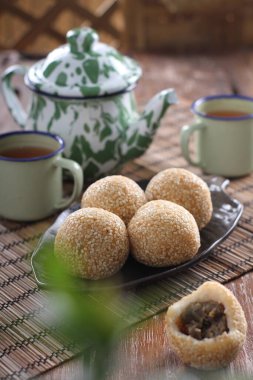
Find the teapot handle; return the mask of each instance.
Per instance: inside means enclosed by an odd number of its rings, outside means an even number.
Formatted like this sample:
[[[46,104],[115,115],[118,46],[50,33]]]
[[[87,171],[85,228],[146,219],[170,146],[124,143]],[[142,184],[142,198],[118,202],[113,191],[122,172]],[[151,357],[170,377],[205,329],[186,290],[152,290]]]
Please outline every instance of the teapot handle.
[[[15,65],[10,67],[3,73],[1,78],[2,80],[2,88],[4,97],[11,114],[14,119],[19,125],[22,128],[24,128],[27,120],[27,115],[22,106],[12,86],[12,79],[14,75],[20,75],[24,76],[27,72],[27,68],[25,66]]]

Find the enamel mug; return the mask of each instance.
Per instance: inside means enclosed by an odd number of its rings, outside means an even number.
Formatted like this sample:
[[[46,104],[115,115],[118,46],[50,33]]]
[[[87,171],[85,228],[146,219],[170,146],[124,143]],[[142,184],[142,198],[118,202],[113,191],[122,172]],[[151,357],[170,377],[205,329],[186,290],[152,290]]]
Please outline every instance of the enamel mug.
[[[229,177],[237,177],[249,174],[253,169],[253,98],[236,95],[218,95],[201,98],[194,102],[191,109],[195,116],[195,122],[190,125],[184,126],[181,131],[181,148],[184,157],[191,165],[201,167],[204,173]],[[195,157],[190,153],[189,144],[191,135],[195,136]]]
[[[47,217],[55,212],[68,206],[79,196],[82,190],[83,182],[83,173],[81,167],[75,162],[69,159],[62,158],[61,155],[64,149],[64,141],[59,136],[44,132],[32,131],[16,131],[0,135],[0,216],[6,218],[18,221],[35,221]],[[63,169],[66,169],[72,175],[74,182],[72,193],[68,198],[63,198]]]

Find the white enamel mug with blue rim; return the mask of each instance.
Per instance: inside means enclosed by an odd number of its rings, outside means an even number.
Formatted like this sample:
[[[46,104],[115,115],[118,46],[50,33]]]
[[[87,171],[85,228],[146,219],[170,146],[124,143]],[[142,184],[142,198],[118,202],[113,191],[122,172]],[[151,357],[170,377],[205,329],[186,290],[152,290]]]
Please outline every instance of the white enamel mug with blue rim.
[[[34,131],[16,131],[0,135],[0,216],[9,219],[19,221],[34,221],[45,218],[52,214],[57,210],[68,206],[81,194],[83,183],[83,175],[81,167],[75,162],[61,157],[65,145],[63,139],[56,135],[50,133]],[[28,158],[12,158],[1,156],[1,152],[10,149],[15,149],[15,147],[35,147],[46,148],[50,150],[50,154]],[[73,175],[74,182],[72,194],[67,198],[63,198],[63,185],[62,170],[66,169]]]
[[[205,173],[230,177],[236,177],[249,174],[253,169],[253,98],[245,96],[235,95],[219,95],[200,98],[193,103],[191,109],[197,119],[193,124],[184,126],[181,131],[181,147],[184,158],[192,165],[200,167]],[[245,116],[229,117],[220,117],[207,115],[210,112],[216,112],[219,111],[236,111],[245,113]],[[195,136],[195,148],[196,154],[193,158],[189,149],[190,138],[193,133]]]

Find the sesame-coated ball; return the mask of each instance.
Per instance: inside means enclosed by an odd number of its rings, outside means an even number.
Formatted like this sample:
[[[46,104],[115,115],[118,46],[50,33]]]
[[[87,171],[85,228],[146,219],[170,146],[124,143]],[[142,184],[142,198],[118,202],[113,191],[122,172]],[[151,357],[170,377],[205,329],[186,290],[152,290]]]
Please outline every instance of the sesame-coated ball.
[[[200,230],[207,225],[211,218],[213,210],[210,191],[206,183],[198,176],[184,169],[178,168],[171,168],[160,172],[152,178],[147,187],[146,192],[146,196],[149,201],[159,199],[167,200],[178,204],[186,208],[194,217]]]
[[[144,191],[139,186],[139,185],[132,180],[126,177],[118,175],[111,176],[108,176],[95,182],[84,192],[81,203],[81,208],[92,207],[102,208],[118,215],[127,225],[138,209],[141,206],[146,203],[146,199]]]
[[[161,200],[157,200],[149,202],[140,208],[130,222],[128,226],[128,231],[130,242],[131,252],[137,261],[149,266],[160,267],[175,265],[186,261],[192,258],[197,252],[200,246],[200,240],[199,231],[195,219],[186,209],[172,202]]]
[[[128,257],[129,245],[126,227],[122,220],[116,215],[103,209],[93,208],[85,208],[72,213],[66,219],[59,229],[55,239],[55,256],[65,264],[70,273],[78,277],[95,280],[110,277],[120,270]]]
[[[242,347],[245,341],[247,329],[247,324],[244,313],[240,304],[233,294],[227,288],[215,281],[207,281],[194,291],[169,307],[166,316],[166,329],[171,348],[176,352],[183,363],[199,369],[214,369],[227,366],[236,356],[238,352]],[[195,302],[208,302],[216,301],[224,306],[228,330],[217,336],[198,340],[189,335],[186,335],[182,328],[181,315],[189,305]],[[210,324],[210,318],[206,321]]]

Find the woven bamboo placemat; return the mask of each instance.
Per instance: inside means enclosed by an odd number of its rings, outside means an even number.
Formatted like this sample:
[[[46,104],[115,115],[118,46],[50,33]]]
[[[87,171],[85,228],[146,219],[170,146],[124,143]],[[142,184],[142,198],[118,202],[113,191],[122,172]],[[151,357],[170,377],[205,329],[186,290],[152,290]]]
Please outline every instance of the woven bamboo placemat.
[[[15,223],[0,219],[0,370],[0,378],[5,380],[16,379],[27,379],[45,371],[72,357],[76,351],[72,343],[67,343],[54,326],[50,325],[44,315],[44,311],[47,300],[47,292],[38,289],[31,270],[30,259],[33,249],[36,245],[40,236],[52,222],[54,218],[33,224],[23,223]],[[229,188],[230,195],[241,201],[245,206],[244,212],[238,226],[225,242],[216,248],[208,259],[174,277],[163,280],[143,288],[127,292],[126,296],[136,306],[129,316],[124,302],[117,311],[130,325],[151,316],[165,309],[170,304],[199,286],[204,281],[211,279],[224,283],[249,271],[253,268],[253,177],[249,176],[232,182]],[[174,117],[173,112],[164,122],[148,152],[133,163],[126,166],[121,173],[137,180],[150,177],[158,171],[168,167],[188,167],[181,155],[178,143],[178,128],[168,128]],[[177,125],[181,125],[183,120],[177,120]]]

